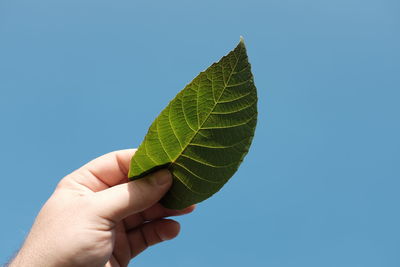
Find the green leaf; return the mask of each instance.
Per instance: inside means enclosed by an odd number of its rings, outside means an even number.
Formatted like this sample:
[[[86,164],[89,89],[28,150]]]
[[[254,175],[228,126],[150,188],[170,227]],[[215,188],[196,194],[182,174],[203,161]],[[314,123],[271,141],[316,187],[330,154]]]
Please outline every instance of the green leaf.
[[[131,180],[138,179],[153,171],[162,168],[168,168],[173,176],[173,185],[160,202],[166,207],[173,209],[181,209],[204,200],[208,198],[219,190],[237,170],[248,150],[254,135],[257,118],[257,94],[243,39],[236,48],[218,62],[211,65],[206,71],[202,72],[178,94],[152,123],[144,140],[132,158],[129,174]]]

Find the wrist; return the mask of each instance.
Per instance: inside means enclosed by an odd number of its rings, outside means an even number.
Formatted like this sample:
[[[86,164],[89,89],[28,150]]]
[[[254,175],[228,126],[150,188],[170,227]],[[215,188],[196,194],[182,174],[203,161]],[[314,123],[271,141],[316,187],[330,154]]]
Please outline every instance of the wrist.
[[[11,261],[8,265],[5,266],[10,267],[27,267],[25,266],[34,267],[57,267],[55,266],[63,267],[63,265],[57,264],[53,258],[43,255],[39,249],[37,250],[34,249],[32,250],[23,246],[21,249]]]

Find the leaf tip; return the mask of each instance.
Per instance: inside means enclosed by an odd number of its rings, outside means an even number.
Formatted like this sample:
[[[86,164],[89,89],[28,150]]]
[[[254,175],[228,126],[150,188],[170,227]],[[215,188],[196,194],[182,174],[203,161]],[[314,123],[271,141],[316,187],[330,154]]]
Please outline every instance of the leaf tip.
[[[244,37],[242,36],[240,36],[240,40],[238,46],[242,46],[242,47],[246,48],[244,40]]]

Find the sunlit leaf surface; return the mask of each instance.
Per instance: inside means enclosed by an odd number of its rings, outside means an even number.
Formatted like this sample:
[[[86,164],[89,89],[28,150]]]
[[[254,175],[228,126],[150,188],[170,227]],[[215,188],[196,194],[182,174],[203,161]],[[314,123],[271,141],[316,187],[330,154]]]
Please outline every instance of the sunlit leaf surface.
[[[257,118],[257,94],[243,39],[236,48],[218,62],[210,66],[206,71],[202,72],[178,94],[152,123],[144,140],[132,158],[129,174],[131,180],[138,179],[150,172],[163,167],[168,168],[173,175],[174,182],[171,188],[161,201],[164,206],[173,209],[181,209],[204,200],[208,198],[219,190],[233,175],[247,153],[254,134]]]

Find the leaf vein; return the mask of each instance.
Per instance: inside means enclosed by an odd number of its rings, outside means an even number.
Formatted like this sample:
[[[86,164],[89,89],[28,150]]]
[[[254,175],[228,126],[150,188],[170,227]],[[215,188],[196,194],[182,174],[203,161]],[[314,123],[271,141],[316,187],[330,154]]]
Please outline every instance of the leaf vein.
[[[216,105],[220,104],[233,102],[243,98],[251,94],[253,92],[249,92],[243,95],[240,95],[240,96],[236,98],[223,101],[218,101],[220,102]]]
[[[148,154],[147,147],[147,142],[142,142],[144,143],[143,147],[144,146],[145,153],[148,158],[154,163],[157,165],[159,165],[159,163],[157,163],[151,156],[149,152]]]
[[[233,162],[229,164],[225,165],[218,166],[198,159],[193,158],[184,154],[180,155],[182,156],[198,163],[214,168],[222,168],[229,167],[235,164],[237,164],[237,162]]]
[[[257,115],[257,113],[251,117],[246,121],[242,123],[231,125],[224,126],[218,127],[219,126],[205,127],[200,128],[202,129],[221,129],[232,128],[244,125],[246,125],[254,119]]]
[[[185,110],[183,106],[183,98],[181,101],[181,106],[184,117],[184,120],[189,127],[193,132],[195,132],[197,131],[193,129],[188,122],[186,112],[185,114]]]
[[[212,181],[204,178],[192,172],[192,171],[182,164],[175,162],[174,165],[178,166],[184,169],[190,173],[190,174],[199,179],[203,181],[207,181],[206,182],[218,184],[219,182]]]
[[[184,186],[190,191],[196,194],[201,195],[205,195],[208,193],[201,193],[197,191],[193,190],[194,189],[187,184],[182,181],[182,177],[181,179],[175,172],[174,176],[181,181]]]
[[[227,86],[225,87],[230,88],[243,85],[251,81],[251,79],[247,80],[246,80],[242,82],[234,84],[227,85]]]
[[[236,146],[249,138],[250,137],[245,137],[247,138],[244,138],[238,142],[231,145],[225,146],[212,146],[196,143],[192,143],[188,145],[190,146],[195,146],[208,148],[212,149],[216,149],[231,148]]]
[[[197,86],[196,97],[196,107],[197,121],[197,125],[199,128],[200,124],[200,120],[199,105],[199,94],[200,88],[201,87]]]
[[[138,168],[144,171],[146,170],[140,165],[136,159],[136,158],[133,157],[132,160],[135,161],[137,167],[140,167]]]
[[[156,132],[159,140],[160,142],[161,147],[165,153],[168,157],[170,161],[172,161],[171,157],[168,153],[163,144],[162,138],[161,137],[158,132],[159,132],[158,129],[158,118],[160,117],[157,117],[156,120],[156,124],[157,128]]]
[[[211,112],[211,114],[221,115],[228,114],[233,114],[249,108],[253,106],[257,101],[257,100],[256,98],[253,102],[246,106],[241,107],[240,109],[228,111],[229,112]]]
[[[171,111],[171,107],[170,105],[168,112],[168,121],[174,136],[177,140],[179,144],[181,149],[182,149],[182,145],[181,142],[178,137],[171,122],[170,115]]]

